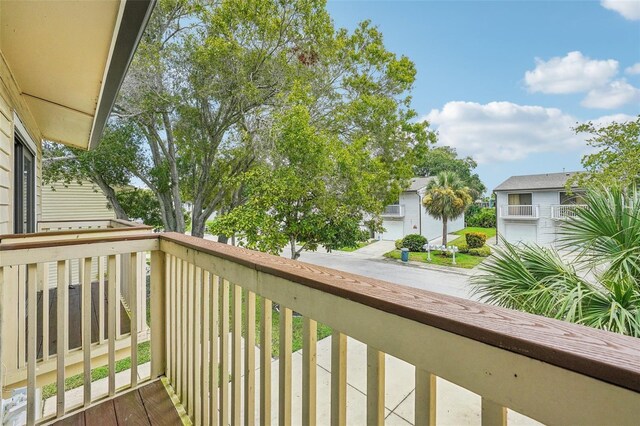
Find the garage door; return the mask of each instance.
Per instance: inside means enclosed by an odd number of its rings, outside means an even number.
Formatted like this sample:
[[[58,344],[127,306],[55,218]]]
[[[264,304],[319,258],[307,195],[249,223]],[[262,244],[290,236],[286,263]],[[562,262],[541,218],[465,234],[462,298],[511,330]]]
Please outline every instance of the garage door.
[[[403,238],[403,233],[404,221],[392,221],[386,220],[382,223],[385,230],[382,234],[382,240],[395,240]]]
[[[537,224],[529,224],[509,223],[506,224],[505,233],[506,240],[511,243],[525,242],[529,243],[533,243],[537,242]]]

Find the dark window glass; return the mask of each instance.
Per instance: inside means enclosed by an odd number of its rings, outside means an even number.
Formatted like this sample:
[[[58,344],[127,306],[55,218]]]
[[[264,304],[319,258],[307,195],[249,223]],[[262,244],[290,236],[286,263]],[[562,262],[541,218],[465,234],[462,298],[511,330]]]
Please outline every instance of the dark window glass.
[[[532,205],[532,194],[530,193],[518,193],[516,194],[508,194],[508,204],[511,205]]]
[[[585,193],[580,191],[576,191],[570,194],[566,192],[560,192],[560,205],[578,205],[586,203],[584,199]]]
[[[35,163],[33,155],[17,134],[14,144],[14,174],[15,178],[14,187],[14,233],[28,233],[35,232]]]

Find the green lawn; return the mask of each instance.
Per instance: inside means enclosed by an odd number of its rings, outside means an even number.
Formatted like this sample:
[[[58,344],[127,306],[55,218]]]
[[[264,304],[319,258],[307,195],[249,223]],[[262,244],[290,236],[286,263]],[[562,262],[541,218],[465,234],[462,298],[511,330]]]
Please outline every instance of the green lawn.
[[[431,262],[427,262],[427,253],[421,252],[409,252],[409,260],[446,266],[470,269],[482,262],[485,258],[477,256],[472,256],[468,254],[458,253],[456,255],[456,265],[452,265],[452,258],[440,256],[441,251],[431,251]],[[385,254],[384,256],[388,258],[399,259],[401,258],[401,251],[396,249]]]
[[[369,245],[375,241],[367,241],[365,242],[358,242],[358,245],[355,247],[343,247],[337,250],[347,252],[352,252],[368,245]]]
[[[138,345],[138,365],[150,362],[150,342],[146,341]],[[84,374],[76,374],[65,379],[65,391],[67,391],[82,386],[84,381]],[[93,382],[108,377],[109,371],[108,366],[101,366],[91,370],[91,381]],[[45,385],[42,390],[42,399],[44,400],[56,395],[57,392],[56,383],[50,383],[52,384]],[[131,360],[129,356],[116,362],[116,373],[117,373],[131,369]]]
[[[472,232],[480,232],[485,234],[488,238],[495,237],[496,233],[496,229],[494,228],[488,228],[472,227],[468,227],[458,231],[454,232],[454,234],[461,235],[462,237],[465,233]]]
[[[292,353],[302,349],[303,327],[303,317],[293,317],[292,322]],[[274,310],[272,313],[272,356],[277,358],[279,355],[279,337],[280,313]],[[261,331],[262,299],[260,296],[256,296],[256,345],[260,344]],[[332,334],[332,329],[326,325],[317,323],[317,339],[320,340]],[[246,318],[245,314],[246,304],[243,302],[243,317]],[[243,321],[243,335],[245,334],[244,330],[246,326],[246,321]]]

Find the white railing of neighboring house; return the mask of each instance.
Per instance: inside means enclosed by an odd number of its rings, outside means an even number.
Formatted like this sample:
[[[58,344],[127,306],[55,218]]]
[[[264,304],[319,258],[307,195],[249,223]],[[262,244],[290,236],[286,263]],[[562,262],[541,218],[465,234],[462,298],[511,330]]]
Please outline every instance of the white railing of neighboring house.
[[[500,217],[507,218],[539,218],[539,205],[504,205],[500,207]]]
[[[395,205],[389,205],[385,206],[384,213],[383,211],[382,216],[389,217],[403,217],[405,212],[405,206],[403,205],[397,204]]]
[[[562,219],[575,216],[578,209],[584,208],[588,207],[585,205],[574,204],[570,205],[551,205],[551,217],[554,219]]]

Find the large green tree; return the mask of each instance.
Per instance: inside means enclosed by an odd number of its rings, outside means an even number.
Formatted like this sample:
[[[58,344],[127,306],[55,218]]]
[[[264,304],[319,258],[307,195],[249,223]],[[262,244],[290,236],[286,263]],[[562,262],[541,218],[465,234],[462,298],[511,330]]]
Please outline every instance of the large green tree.
[[[623,190],[617,185],[608,189],[602,188],[587,192],[586,199],[587,208],[577,209],[574,215],[560,222],[559,245],[562,255],[554,248],[541,247],[533,244],[512,245],[502,240],[503,248],[498,248],[489,262],[479,266],[482,272],[471,279],[477,293],[483,301],[510,308],[634,336],[640,338],[640,194],[637,189]]]
[[[448,221],[456,219],[462,215],[473,200],[469,192],[469,188],[465,186],[461,179],[455,173],[448,171],[444,171],[437,174],[434,179],[428,183],[425,194],[422,199],[422,203],[427,212],[433,217],[442,221],[443,225],[442,234],[442,244],[447,245],[447,227]]]
[[[51,184],[58,182],[68,183],[72,181],[84,182],[91,181],[100,188],[113,208],[117,218],[128,220],[130,215],[117,197],[118,188],[123,188],[129,184],[134,175],[134,171],[144,169],[144,163],[138,155],[141,141],[133,125],[111,126],[106,127],[100,146],[91,151],[87,151],[71,148],[58,144],[46,142],[43,147],[43,184]]]
[[[471,195],[475,199],[480,199],[485,192],[486,188],[478,174],[473,172],[477,165],[476,161],[470,156],[460,158],[454,148],[447,146],[437,146],[429,149],[421,150],[416,161],[414,171],[417,176],[435,176],[441,172],[446,171],[455,173],[470,190]],[[431,137],[435,140],[437,136],[434,132]]]
[[[582,157],[582,163],[587,173],[576,174],[567,185],[576,184],[583,187],[591,185],[619,186],[626,187],[640,184],[640,114],[633,120],[622,122],[614,122],[605,126],[597,126],[591,122],[580,125],[575,128],[576,133],[589,135],[586,143],[595,151]]]
[[[425,123],[415,122],[416,114],[410,107],[409,92],[415,79],[415,67],[406,57],[399,57],[385,49],[380,31],[365,21],[352,32],[334,29],[323,0],[224,0],[216,2],[161,0],[155,10],[124,85],[115,109],[114,122],[134,126],[141,139],[134,157],[138,162],[129,170],[130,162],[113,161],[106,164],[116,169],[122,168],[143,182],[158,198],[165,229],[182,232],[186,229],[181,206],[186,201],[193,203],[192,235],[203,236],[206,220],[212,213],[229,211],[243,202],[243,176],[255,168],[271,164],[270,154],[274,144],[274,119],[284,109],[295,82],[303,82],[314,101],[308,107],[311,123],[375,162],[380,184],[369,190],[381,200],[391,201],[411,174],[413,147],[426,143]]]
[[[379,212],[385,201],[378,196],[379,186],[388,183],[387,166],[361,143],[354,143],[343,139],[329,126],[323,128],[316,125],[311,112],[317,101],[310,93],[310,86],[296,85],[294,91],[287,101],[287,108],[276,116],[273,130],[274,146],[270,153],[269,162],[248,173],[243,179],[245,203],[216,219],[211,227],[211,232],[236,235],[241,244],[247,247],[278,254],[287,244],[294,259],[304,250],[315,250],[321,245],[328,250],[354,245],[361,234],[360,228],[364,212]]]

